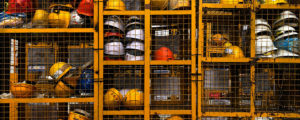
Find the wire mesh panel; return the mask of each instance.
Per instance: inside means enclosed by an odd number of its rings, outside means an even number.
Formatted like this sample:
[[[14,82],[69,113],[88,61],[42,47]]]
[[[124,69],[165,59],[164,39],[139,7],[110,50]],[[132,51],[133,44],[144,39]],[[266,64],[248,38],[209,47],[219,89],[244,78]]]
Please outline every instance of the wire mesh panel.
[[[14,117],[18,117],[18,119],[22,119],[39,120],[55,120],[74,119],[79,119],[79,118],[88,120],[92,120],[93,118],[93,103],[79,103],[75,102],[77,103],[27,103],[23,103],[18,105],[18,116],[11,116]]]
[[[104,0],[103,3],[104,1],[103,9],[107,11],[133,11],[144,10],[144,0]]]
[[[167,65],[164,65],[160,66],[151,66],[151,75],[150,73],[151,81],[151,92],[150,90],[151,98],[150,108],[154,110],[157,109],[170,110],[191,109],[191,67],[189,66],[183,66]]]
[[[1,83],[2,88],[1,93],[8,93],[9,91],[13,94],[6,95],[5,98],[49,98],[72,97],[93,97],[93,73],[93,50],[85,50],[93,48],[93,35],[88,33],[79,33],[75,34],[67,33],[55,33],[39,34],[31,33],[29,34],[1,34],[3,39],[1,48],[3,51],[0,55],[4,57],[0,59],[2,62],[1,69],[3,70],[1,74]]]
[[[0,3],[1,4],[0,8],[1,12],[0,24],[0,28],[89,28],[93,27],[94,4],[92,0],[34,0],[2,0]]]
[[[151,53],[152,60],[190,60],[191,58],[191,16],[189,15],[163,15],[159,16],[155,15],[151,16],[151,35],[152,39],[150,48],[152,52]]]
[[[144,116],[142,115],[105,115],[103,118],[103,120],[144,120]]]
[[[178,115],[170,114],[154,114],[156,115],[151,115],[151,116],[150,120],[192,120],[191,115],[183,115],[185,114],[181,115],[183,114]]]
[[[256,16],[256,20],[255,24],[256,24],[255,32],[256,36],[255,35],[256,41],[255,45],[256,47],[256,56],[259,58],[279,58],[286,57],[295,58],[299,57],[299,33],[298,35],[299,29],[299,10],[289,10],[267,9],[269,10],[263,9],[261,9],[257,11]]]
[[[202,110],[206,112],[249,112],[250,110],[250,73],[250,66],[246,64],[240,63],[205,63],[203,67],[204,81],[203,85],[202,104]]]
[[[299,64],[260,64],[256,65],[256,90],[255,103],[256,111],[259,112],[285,112],[283,113],[299,112],[300,110],[300,106],[299,108],[300,103],[299,98],[300,91],[299,86],[300,82],[298,72],[299,74]]]
[[[142,16],[104,16],[104,26],[103,30],[104,34],[104,60],[115,60],[119,61],[123,60],[128,61],[140,61],[144,60],[144,38],[145,40],[144,33],[144,17]]]
[[[144,70],[143,66],[130,65],[126,66],[119,66],[116,65],[112,66],[104,66],[104,109],[111,110],[142,110],[144,105],[144,95],[143,91],[144,85]]]
[[[4,103],[0,104],[0,118],[3,120],[9,120],[9,114],[10,116],[9,109],[9,104],[2,104]]]
[[[211,3],[226,4],[231,4],[235,5],[242,4],[251,4],[253,0],[202,0],[203,3]]]
[[[249,57],[250,55],[250,18],[250,9],[203,9],[204,39],[204,57],[223,57],[240,58]]]
[[[191,10],[191,0],[150,0],[151,6],[151,10]]]
[[[202,117],[202,120],[251,120],[251,118],[245,117]]]

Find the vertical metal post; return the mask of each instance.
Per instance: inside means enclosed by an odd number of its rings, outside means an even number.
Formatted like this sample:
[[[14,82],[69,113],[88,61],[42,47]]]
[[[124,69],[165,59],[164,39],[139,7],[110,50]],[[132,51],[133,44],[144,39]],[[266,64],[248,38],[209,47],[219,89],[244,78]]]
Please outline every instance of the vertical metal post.
[[[190,49],[192,50],[191,53],[192,57],[191,55],[192,64],[191,69],[192,74],[196,74],[196,59],[197,55],[196,46],[196,15],[196,0],[192,0],[191,3],[192,3],[191,6],[192,13],[191,18],[191,43],[190,43],[192,48]],[[192,120],[196,120],[196,107],[197,109],[196,102],[196,88],[197,88],[196,84],[197,76],[193,75],[191,77],[192,84],[191,82],[191,84],[192,92],[191,90],[192,104],[191,102],[192,108]]]
[[[202,118],[202,107],[201,109],[202,101],[202,81],[203,83],[202,78],[202,65],[203,49],[204,39],[203,30],[204,26],[203,28],[202,17],[203,17],[202,14],[203,9],[202,6],[202,0],[199,0],[199,6],[198,10],[199,8],[198,19],[198,56],[197,54],[198,58],[198,71],[197,71],[199,75],[197,79],[198,79],[198,91],[197,89],[198,93],[198,101],[197,105],[198,109],[198,120],[201,120]]]
[[[99,63],[99,53],[102,53],[99,50],[99,35],[98,37],[99,28],[95,28],[96,31],[94,33],[94,81],[99,81]],[[94,120],[99,120],[99,115],[102,115],[98,113],[103,111],[99,104],[99,92],[101,93],[100,89],[99,88],[99,82],[94,82]],[[100,25],[100,22],[98,22],[99,18],[99,1],[95,1],[94,4],[94,23],[99,23]],[[94,27],[96,27],[96,24],[94,24]]]
[[[103,35],[103,4],[103,0],[100,0],[98,5],[99,5],[98,11],[99,13],[98,19],[99,23],[98,34],[98,42],[100,43],[97,43],[98,47],[98,52],[99,52],[96,58],[95,58],[98,62],[98,66],[95,67],[98,67],[99,76],[98,77],[98,92],[97,90],[98,96],[98,114],[99,112],[98,118],[101,120],[103,119],[103,88],[103,74],[104,70],[103,59],[104,58],[103,47],[104,42]]]
[[[250,103],[250,113],[252,117],[252,120],[255,119],[255,64],[253,63],[251,64],[250,65],[250,72],[251,86]],[[255,26],[256,12],[255,14],[256,6],[256,1],[254,1],[252,5],[254,5],[251,8],[251,21],[250,19],[251,37],[250,46],[251,48],[250,57],[253,58],[255,57]]]

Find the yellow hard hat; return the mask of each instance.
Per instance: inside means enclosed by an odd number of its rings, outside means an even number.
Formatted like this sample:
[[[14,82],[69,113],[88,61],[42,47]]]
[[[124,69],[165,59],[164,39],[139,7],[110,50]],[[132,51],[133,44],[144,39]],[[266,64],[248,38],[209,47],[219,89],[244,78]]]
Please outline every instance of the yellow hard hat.
[[[285,0],[264,0],[263,4],[286,4],[289,3]]]
[[[115,88],[111,88],[105,93],[104,98],[104,105],[109,108],[114,108],[118,107],[118,104],[119,106],[121,102],[123,97],[122,96],[120,92],[116,89]]]
[[[190,3],[189,0],[170,0],[170,2],[169,6],[171,10],[177,9],[185,7],[190,7]]]
[[[167,1],[169,0],[151,0],[151,6],[153,10],[163,10],[167,8],[169,2]]]
[[[240,4],[241,2],[241,4],[245,1],[241,0],[221,0],[220,3],[223,4]]]
[[[233,45],[231,43],[227,41],[228,42],[225,42],[223,46],[227,48],[227,47],[231,47]]]
[[[68,64],[64,62],[59,62],[54,64],[53,64],[50,69],[49,73],[52,78],[55,79],[59,80],[59,79],[67,73],[67,72],[73,67]]]
[[[123,104],[127,107],[131,109],[136,109],[142,107],[144,103],[144,93],[138,89],[131,89],[131,90],[127,92],[123,100]]]
[[[242,51],[240,47],[236,46],[232,46],[225,49],[225,57],[229,57],[238,58],[244,57],[243,51]]]
[[[15,96],[13,97],[20,98],[27,98],[32,96],[34,91],[35,91],[36,87],[30,84],[22,83],[11,83],[10,89],[11,93]]]
[[[216,43],[221,46],[222,45],[227,41],[229,40],[229,38],[227,34],[216,34],[212,36],[212,40]]]
[[[184,120],[184,119],[178,116],[173,116],[169,118],[166,119],[169,120]]]
[[[47,24],[48,20],[47,22],[48,16],[48,12],[44,10],[43,10],[39,9],[41,10],[36,10],[34,16],[32,20],[32,23],[35,25],[42,25],[46,26],[48,23]]]
[[[123,1],[121,0],[109,0],[106,2],[106,6],[105,9],[108,10],[117,10],[122,11],[126,10],[126,7]]]
[[[89,118],[90,114],[87,112],[83,110],[79,109],[75,109],[75,110],[70,112],[68,118],[68,120],[89,120]]]
[[[61,80],[55,85],[54,91],[56,96],[59,97],[68,97],[75,92],[74,87]]]
[[[61,10],[57,11],[56,10],[56,14],[55,12],[51,12],[48,17],[50,26],[56,28],[68,28],[70,21],[71,16],[70,12]]]

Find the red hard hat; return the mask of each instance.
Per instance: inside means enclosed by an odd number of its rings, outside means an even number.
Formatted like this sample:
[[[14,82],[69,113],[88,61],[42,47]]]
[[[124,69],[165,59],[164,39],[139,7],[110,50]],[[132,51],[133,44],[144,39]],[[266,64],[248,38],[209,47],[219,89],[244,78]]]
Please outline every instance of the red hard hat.
[[[155,51],[154,56],[154,60],[174,60],[173,53],[169,48],[165,47],[163,47],[159,48],[159,49]]]
[[[31,0],[9,0],[8,11],[6,11],[6,14],[20,13],[29,12],[34,12],[33,4],[32,4]]]
[[[86,16],[93,16],[93,11],[94,7],[93,0],[82,0],[79,5],[77,11],[78,13]]]
[[[105,32],[104,37],[116,36],[122,38],[123,38],[123,35],[119,33],[115,32]]]

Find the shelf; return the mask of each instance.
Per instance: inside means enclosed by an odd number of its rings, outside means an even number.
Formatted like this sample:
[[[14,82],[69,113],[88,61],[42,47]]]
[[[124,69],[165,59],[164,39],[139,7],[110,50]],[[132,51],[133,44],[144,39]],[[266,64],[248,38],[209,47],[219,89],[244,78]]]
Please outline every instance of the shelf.
[[[174,60],[166,61],[152,60],[151,62],[150,60],[150,65],[191,65],[192,63],[192,61],[190,60]]]
[[[300,58],[274,58],[276,59],[268,58],[262,58],[260,59],[256,62],[261,63],[300,63]]]
[[[9,28],[7,29],[0,29],[0,33],[91,33],[95,32],[95,29],[93,28],[37,28],[27,29],[21,28],[19,29],[15,28],[11,29]]]
[[[221,117],[219,116],[226,117],[250,117],[251,116],[250,112],[205,112],[201,115],[203,116],[210,117]]]
[[[104,63],[102,64],[107,65],[144,65],[144,61],[104,61]]]
[[[203,8],[238,8],[240,9],[245,8],[251,8],[252,4],[225,4],[211,3],[204,3],[202,4]]]
[[[300,9],[300,5],[290,4],[277,5],[269,4],[263,4],[256,6],[260,9]]]
[[[212,57],[208,58],[204,57],[202,59],[203,62],[234,62],[239,63],[244,62],[242,63],[249,62],[250,62],[251,59],[249,58],[233,58],[227,57],[229,58],[223,57]]]
[[[103,115],[143,115],[144,114],[144,110],[108,110],[110,111],[106,110],[103,110]]]
[[[150,15],[183,15],[192,14],[192,10],[151,10],[150,13]],[[103,15],[145,15],[145,11],[103,11]]]
[[[192,114],[192,110],[150,110],[150,114],[154,115],[153,114],[155,115],[156,114],[168,114],[183,115],[188,115]]]
[[[74,102],[94,102],[94,98],[13,98],[11,99],[0,99],[0,103],[57,103]]]
[[[104,9],[103,14],[104,15],[144,15],[145,13],[145,11],[105,11]]]

